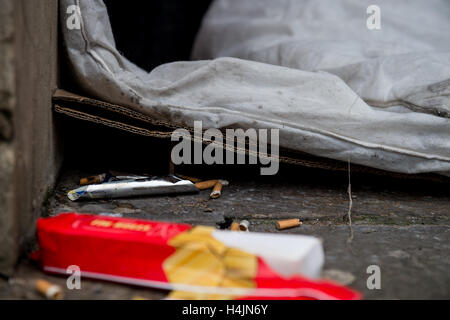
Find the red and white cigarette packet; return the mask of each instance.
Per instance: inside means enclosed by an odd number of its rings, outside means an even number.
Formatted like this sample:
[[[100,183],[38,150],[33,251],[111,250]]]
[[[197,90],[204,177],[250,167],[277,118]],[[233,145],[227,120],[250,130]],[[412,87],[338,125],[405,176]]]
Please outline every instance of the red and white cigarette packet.
[[[362,296],[354,291],[331,282],[310,280],[318,275],[323,264],[324,256],[321,242],[317,238],[305,236],[234,232],[217,230],[211,227],[193,226],[186,224],[171,223],[83,214],[67,213],[49,218],[40,218],[37,223],[37,232],[40,249],[35,255],[45,272],[65,274],[68,267],[74,265],[80,268],[82,277],[98,279],[171,290],[170,298],[179,299],[358,299]]]

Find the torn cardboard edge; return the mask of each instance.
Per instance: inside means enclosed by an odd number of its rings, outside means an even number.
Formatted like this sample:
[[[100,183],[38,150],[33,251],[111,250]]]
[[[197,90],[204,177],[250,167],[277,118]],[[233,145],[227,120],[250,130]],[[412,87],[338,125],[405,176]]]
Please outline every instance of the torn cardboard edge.
[[[169,140],[174,129],[183,128],[193,133],[194,129],[155,119],[149,116],[126,107],[87,97],[72,93],[62,89],[57,89],[53,96],[53,110],[57,113],[73,118],[99,124],[139,135],[167,139]],[[302,152],[280,148],[280,154],[279,159],[281,163],[291,164],[306,167],[336,171],[347,171],[347,163],[341,161],[314,156]],[[391,172],[359,165],[353,164],[352,171],[381,176],[385,176],[403,179],[411,179],[426,180],[438,182],[449,182],[448,178],[435,174],[430,173],[409,175],[400,173]],[[232,152],[249,154],[249,149],[247,145],[245,149],[239,149],[235,146]],[[205,140],[202,135],[202,143],[206,145],[214,141]],[[256,156],[264,158],[263,154],[257,152]],[[192,138],[188,136],[186,138]]]

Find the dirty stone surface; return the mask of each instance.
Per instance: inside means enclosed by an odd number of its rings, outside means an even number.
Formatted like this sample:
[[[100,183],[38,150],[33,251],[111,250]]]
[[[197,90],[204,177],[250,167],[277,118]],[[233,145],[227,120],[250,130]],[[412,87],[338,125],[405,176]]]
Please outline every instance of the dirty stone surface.
[[[353,239],[349,242],[350,230],[348,215],[349,201],[347,173],[333,173],[316,170],[294,169],[281,167],[279,176],[271,178],[225,172],[220,178],[229,179],[230,185],[224,188],[222,197],[210,201],[208,191],[187,195],[72,202],[66,198],[67,191],[77,187],[80,178],[97,172],[67,170],[62,176],[54,193],[47,202],[43,215],[54,215],[63,212],[96,213],[114,213],[127,217],[208,225],[224,229],[234,220],[247,219],[250,223],[250,231],[312,235],[322,239],[326,258],[322,276],[345,284],[361,292],[365,299],[450,299],[450,184],[359,175],[352,175],[352,198],[353,206],[351,212]],[[163,299],[168,292],[105,282],[82,279],[82,290],[66,290],[65,299],[131,299],[137,297],[152,299]],[[14,277],[8,281],[0,279],[0,299],[42,299],[33,289],[33,281],[41,277],[65,287],[66,278],[44,274],[28,260],[23,259]],[[381,289],[368,289],[367,284],[368,277],[367,268],[372,265],[379,266],[381,273]],[[284,218],[300,218],[304,225],[289,230],[277,231],[274,221]],[[196,176],[207,178],[200,172],[195,172]]]

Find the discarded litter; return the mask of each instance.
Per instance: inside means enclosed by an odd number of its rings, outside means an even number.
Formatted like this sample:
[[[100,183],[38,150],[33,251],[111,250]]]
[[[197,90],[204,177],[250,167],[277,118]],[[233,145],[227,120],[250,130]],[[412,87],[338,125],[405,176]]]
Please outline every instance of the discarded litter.
[[[55,300],[59,300],[63,299],[64,295],[62,288],[59,286],[42,279],[40,279],[36,281],[35,287],[38,292],[42,295],[48,299]]]
[[[107,173],[103,173],[105,174],[101,174],[83,178],[81,178],[79,183],[81,186],[93,184],[97,184],[102,183],[108,181],[109,178]]]
[[[248,232],[249,230],[249,222],[246,220],[242,220],[239,224],[239,230],[242,231]]]
[[[212,192],[210,194],[210,198],[215,199],[221,196],[222,186],[223,186],[221,182],[220,181],[216,181],[218,182],[214,185]]]
[[[286,220],[283,220],[277,221],[276,226],[277,224],[277,229],[280,230],[296,227],[301,226],[302,224],[302,222],[298,219],[290,219]]]
[[[243,220],[239,222],[236,222],[236,221],[231,224],[230,229],[232,231],[241,231],[248,232],[249,227],[249,223],[247,220]]]
[[[198,190],[192,182],[188,180],[183,180],[173,176],[169,176],[164,178],[150,178],[146,177],[142,178],[135,178],[128,180],[121,180],[84,186],[74,190],[69,191],[68,198],[73,201],[86,198],[89,199],[114,198],[138,196],[159,195],[163,194],[184,193],[191,193],[198,192]]]
[[[233,222],[231,225],[230,230],[233,231],[240,231],[239,223],[237,222]]]
[[[213,188],[210,194],[210,198],[215,199],[221,196],[222,188],[224,186],[228,186],[229,182],[226,180],[219,179],[215,180],[209,180],[196,182],[195,185],[199,190],[205,190]]]
[[[90,199],[115,198],[138,196],[159,195],[165,194],[198,192],[200,190],[212,189],[210,196],[213,200],[221,196],[222,187],[229,185],[228,181],[219,179],[203,181],[197,178],[178,175],[172,175],[162,178],[145,175],[138,175],[109,171],[109,172],[79,179],[81,187],[70,191],[67,195],[70,200],[74,201],[85,198]]]
[[[355,299],[360,298],[360,294],[349,289],[329,282],[311,280],[306,277],[317,277],[325,260],[320,240],[314,237],[295,235],[283,235],[222,231],[209,227],[102,216],[68,213],[49,218],[40,218],[37,223],[37,232],[40,251],[36,255],[44,271],[52,273],[66,274],[66,268],[74,264],[80,267],[85,277],[171,290],[169,298],[204,299],[286,299]]]
[[[219,180],[206,180],[208,181],[203,181],[195,183],[195,186],[200,190],[204,190],[209,189],[214,187],[218,181]]]
[[[131,180],[148,179],[152,177],[145,175],[136,175],[114,171],[109,171],[109,172],[83,178],[81,178],[79,184],[82,186],[94,184],[99,184],[107,182],[118,181]]]

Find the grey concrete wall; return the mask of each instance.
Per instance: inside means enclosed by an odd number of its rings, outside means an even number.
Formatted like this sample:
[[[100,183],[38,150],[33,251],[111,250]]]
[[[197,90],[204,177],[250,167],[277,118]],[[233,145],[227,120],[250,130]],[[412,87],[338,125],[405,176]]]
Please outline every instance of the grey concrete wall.
[[[0,0],[0,108],[0,271],[7,273],[11,273],[17,249],[16,241],[13,236],[16,232],[15,227],[15,222],[13,210],[13,184],[14,162],[15,156],[14,152],[13,133],[13,114],[15,106],[15,81],[14,58],[14,22],[13,18],[14,6],[14,0]]]
[[[58,0],[41,0],[37,1],[21,0],[0,0],[0,179],[0,273],[8,275],[12,273],[14,265],[25,242],[33,236],[35,220],[41,213],[42,204],[55,182],[62,158],[57,137],[57,133],[51,109],[51,96],[57,86],[58,64],[57,44],[58,36]]]

